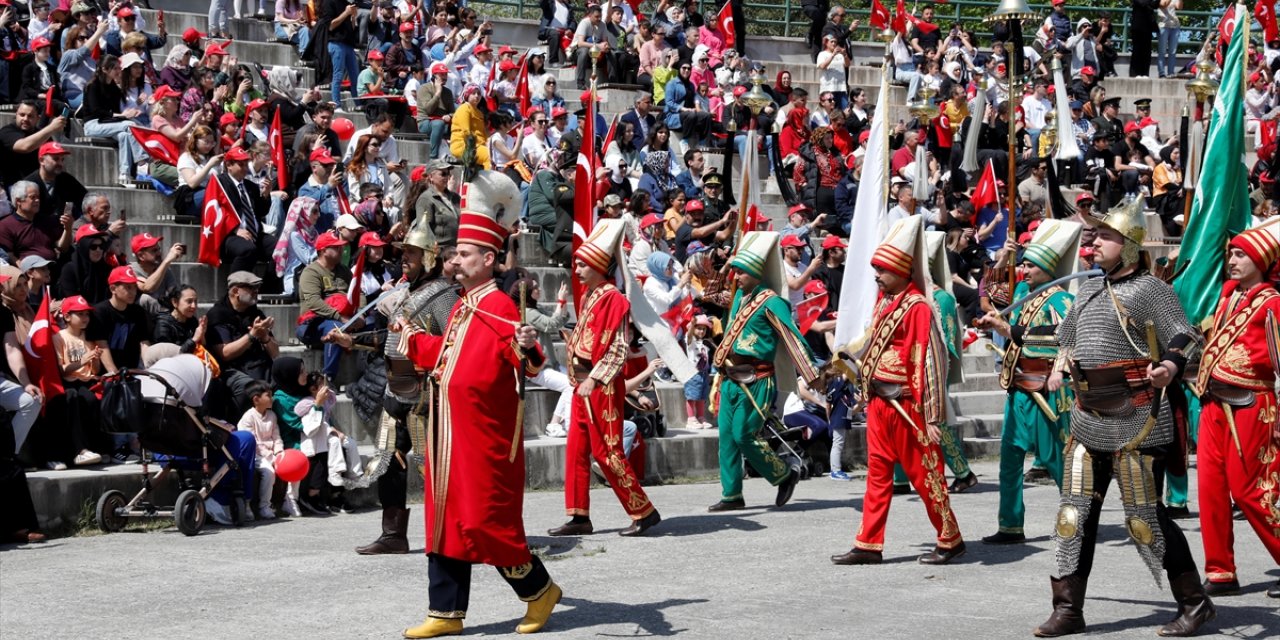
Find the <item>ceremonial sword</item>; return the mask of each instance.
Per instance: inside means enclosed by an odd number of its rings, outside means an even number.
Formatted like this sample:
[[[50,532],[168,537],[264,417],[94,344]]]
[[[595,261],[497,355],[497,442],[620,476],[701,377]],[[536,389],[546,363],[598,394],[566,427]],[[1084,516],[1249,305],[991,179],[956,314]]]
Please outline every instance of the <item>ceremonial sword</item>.
[[[337,328],[339,332],[344,332],[354,324],[357,319],[361,318],[373,307],[384,298],[392,293],[405,288],[409,285],[409,281],[404,281],[383,292],[373,299],[351,316],[348,321]]]
[[[1077,279],[1104,275],[1106,273],[1101,269],[1096,268],[1067,275],[1051,281],[1037,288],[1026,296],[1012,303],[1003,310],[999,312],[1000,316],[1007,317],[1014,311],[1027,303],[1043,292],[1055,286]]]

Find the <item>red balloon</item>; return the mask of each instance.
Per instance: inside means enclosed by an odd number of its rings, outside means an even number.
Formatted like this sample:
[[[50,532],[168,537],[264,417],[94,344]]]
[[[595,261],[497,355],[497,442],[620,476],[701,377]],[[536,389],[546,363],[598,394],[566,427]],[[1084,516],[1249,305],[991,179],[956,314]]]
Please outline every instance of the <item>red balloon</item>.
[[[278,478],[285,482],[298,482],[306,476],[309,470],[309,459],[298,449],[287,449],[275,460],[275,471]]]
[[[331,128],[338,136],[340,140],[345,141],[349,140],[352,136],[356,128],[354,124],[350,119],[339,117],[333,119],[331,123]]]

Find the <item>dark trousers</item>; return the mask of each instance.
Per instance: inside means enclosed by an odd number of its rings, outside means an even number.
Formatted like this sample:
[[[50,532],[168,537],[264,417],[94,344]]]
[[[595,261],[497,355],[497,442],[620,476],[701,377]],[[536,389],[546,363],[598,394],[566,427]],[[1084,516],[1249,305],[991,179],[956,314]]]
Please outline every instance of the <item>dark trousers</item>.
[[[822,51],[822,32],[827,21],[827,17],[826,12],[821,10],[821,7],[812,7],[804,9],[806,16],[812,21],[808,32],[806,36],[806,41],[810,46],[812,58],[816,61],[817,54]],[[735,15],[735,26],[737,19]]]
[[[223,243],[221,253],[222,260],[226,263],[231,273],[238,271],[253,271],[259,261],[269,260],[277,240],[276,236],[259,233],[255,242],[251,242],[237,235],[228,236]]]
[[[65,394],[49,399],[47,416],[38,421],[40,437],[42,459],[71,462],[80,451],[86,449],[96,452],[108,452],[110,443],[97,428],[100,423],[100,401],[90,388],[89,382],[64,381]]]
[[[587,45],[579,45],[575,52],[576,66],[575,73],[576,85],[579,90],[587,89],[591,74],[592,63],[590,55],[591,46]],[[601,56],[597,64],[598,81],[605,81],[608,77],[611,56]]]
[[[379,501],[384,509],[394,508],[402,509],[407,507],[408,469],[408,453],[411,448],[411,438],[405,422],[412,408],[411,404],[401,402],[392,396],[385,396],[383,402],[385,411],[395,420],[396,425],[395,448],[401,455],[392,459],[383,475],[379,477],[377,482]]]
[[[1150,68],[1152,48],[1152,35],[1148,32],[1142,34],[1143,29],[1138,29],[1139,32],[1132,35],[1132,45],[1129,68],[1129,77],[1148,76],[1150,72]]]
[[[639,65],[639,57],[633,53],[612,51],[607,55],[608,61],[609,75],[605,76],[609,82],[614,83],[636,85]]]
[[[313,505],[322,508],[328,505],[331,497],[331,486],[328,481],[328,460],[329,452],[325,451],[308,457],[309,465],[308,473],[300,483],[298,494],[300,498],[304,499]],[[318,490],[317,494],[311,494],[310,490]]]
[[[967,320],[970,321],[983,316],[980,303],[980,296],[976,288],[953,283],[953,292],[958,304],[964,312]]]
[[[1094,558],[1099,520],[1105,498],[1113,476],[1115,456],[1107,452],[1091,452],[1092,456],[1093,486],[1094,492],[1088,517],[1083,524],[1082,544],[1076,574],[1086,580],[1090,575]],[[1186,572],[1198,571],[1184,534],[1178,526],[1169,516],[1163,503],[1157,500],[1156,509],[1157,520],[1165,541],[1165,552],[1163,558],[1163,566],[1170,581]],[[1163,496],[1166,465],[1164,448],[1139,450],[1144,457],[1149,456],[1153,458],[1152,471],[1156,496]]]
[[[472,563],[432,553],[428,555],[429,597],[429,618],[464,619],[469,606]],[[551,584],[551,579],[542,562],[537,556],[532,556],[530,563],[517,567],[495,567],[522,601],[529,602],[541,596]]]

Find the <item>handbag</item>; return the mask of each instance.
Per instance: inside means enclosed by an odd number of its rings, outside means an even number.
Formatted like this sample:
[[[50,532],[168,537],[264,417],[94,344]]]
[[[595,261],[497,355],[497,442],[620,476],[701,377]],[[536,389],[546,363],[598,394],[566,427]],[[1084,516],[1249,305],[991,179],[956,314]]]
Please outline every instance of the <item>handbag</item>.
[[[122,372],[104,379],[101,406],[101,421],[105,431],[116,433],[129,433],[138,431],[143,422],[144,409],[140,378],[127,376]]]

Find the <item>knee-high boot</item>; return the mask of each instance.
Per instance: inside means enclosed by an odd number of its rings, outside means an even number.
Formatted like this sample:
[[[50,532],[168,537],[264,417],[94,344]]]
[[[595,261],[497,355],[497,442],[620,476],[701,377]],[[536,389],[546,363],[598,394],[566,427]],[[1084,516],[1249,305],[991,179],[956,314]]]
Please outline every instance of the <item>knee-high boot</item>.
[[[1172,579],[1170,583],[1171,590],[1178,604],[1178,615],[1170,622],[1159,629],[1158,634],[1165,637],[1183,637],[1195,635],[1202,625],[1216,617],[1216,609],[1205,591],[1198,572],[1193,570],[1185,572]]]
[[[1054,609],[1047,621],[1034,630],[1034,635],[1038,637],[1055,637],[1082,632],[1085,628],[1083,609],[1087,584],[1086,577],[1072,574],[1061,578],[1051,578],[1052,596]]]
[[[357,553],[363,555],[402,554],[408,553],[407,529],[410,510],[406,508],[392,508],[384,507],[382,517],[382,534],[373,542],[367,545],[355,548]]]

